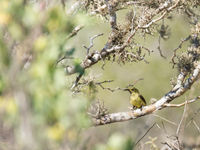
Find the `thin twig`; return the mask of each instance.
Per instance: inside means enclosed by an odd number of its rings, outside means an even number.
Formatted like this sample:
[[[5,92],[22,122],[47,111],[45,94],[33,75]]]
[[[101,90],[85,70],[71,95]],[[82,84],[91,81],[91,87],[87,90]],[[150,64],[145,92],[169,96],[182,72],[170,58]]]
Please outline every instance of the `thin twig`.
[[[114,89],[108,88],[110,87],[105,87],[101,84],[96,83],[98,84],[96,85],[98,85],[104,90],[109,90],[110,92],[114,92],[118,90],[123,90],[125,89],[121,88],[118,87]]]
[[[104,90],[109,90],[110,92],[114,92],[119,90],[124,91],[128,89],[130,87],[134,87],[137,82],[141,80],[143,80],[143,78],[141,78],[139,79],[133,82],[135,83],[131,84],[130,84],[125,87],[127,88],[121,88],[119,87],[112,89],[108,87],[105,87],[101,84],[111,82],[114,80],[108,80],[101,82],[94,83],[99,86]]]
[[[131,5],[140,4],[144,4],[146,2],[142,1],[140,2],[134,1],[129,1],[131,2],[126,2],[127,5]]]
[[[163,121],[161,121],[165,134],[167,134],[167,131]]]
[[[62,61],[62,60],[69,59],[74,59],[74,57],[66,56],[64,56],[62,57],[56,61],[55,65],[56,65]]]
[[[103,33],[99,34],[98,34],[90,38],[90,43],[89,47],[84,46],[86,45],[82,46],[87,50],[87,55],[89,55],[89,51],[94,45],[93,40],[94,42],[94,39],[98,37],[103,35]]]
[[[180,104],[170,104],[168,103],[164,104],[164,106],[169,107],[180,107],[186,105],[187,102],[187,104],[192,103],[199,99],[200,99],[200,96],[199,96],[195,98],[187,101]]]
[[[105,80],[105,81],[94,83],[96,84],[100,84],[113,82],[115,80]]]
[[[177,126],[177,124],[176,123],[169,120],[163,117],[156,114],[153,114],[153,116],[157,117],[175,126]]]
[[[141,45],[138,43],[133,42],[134,45],[139,47],[140,48],[141,48],[147,51],[149,55],[154,51],[150,49],[142,45]]]
[[[193,121],[195,117],[199,114],[200,110],[200,107],[194,114],[193,116],[186,126],[187,128],[189,125],[192,121],[192,119]]]
[[[149,28],[152,24],[159,21],[164,18],[167,13],[167,11],[165,11],[161,16],[153,20],[149,23],[143,26],[139,26],[140,29],[145,29]]]
[[[176,63],[175,64],[175,59],[177,50],[181,48],[183,43],[187,41],[192,37],[190,36],[186,37],[185,39],[181,40],[181,41],[178,46],[178,47],[173,50],[173,55],[171,59],[171,60],[173,64],[173,69]]]
[[[145,133],[135,144],[135,147],[147,134],[156,124],[155,122]]]
[[[200,128],[194,120],[192,121],[195,126],[200,134]]]
[[[186,100],[183,114],[181,120],[179,124],[176,132],[176,135],[178,138],[181,131],[182,128],[182,132],[184,130],[183,125],[184,120],[186,117],[187,107],[188,101]]]

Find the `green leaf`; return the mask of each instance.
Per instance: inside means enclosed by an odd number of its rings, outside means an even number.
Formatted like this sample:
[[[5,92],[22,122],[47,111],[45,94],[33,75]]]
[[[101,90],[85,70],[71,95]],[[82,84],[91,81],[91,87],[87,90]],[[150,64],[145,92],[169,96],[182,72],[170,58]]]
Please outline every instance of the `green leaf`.
[[[66,51],[65,56],[72,56],[74,54],[75,50],[75,48],[71,48],[70,50]]]

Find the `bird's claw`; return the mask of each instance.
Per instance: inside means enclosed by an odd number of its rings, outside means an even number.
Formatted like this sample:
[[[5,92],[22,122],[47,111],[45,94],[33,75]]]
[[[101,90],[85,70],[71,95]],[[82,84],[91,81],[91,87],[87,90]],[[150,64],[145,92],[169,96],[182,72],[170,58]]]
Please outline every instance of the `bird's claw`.
[[[127,107],[131,110],[134,110],[133,107]]]

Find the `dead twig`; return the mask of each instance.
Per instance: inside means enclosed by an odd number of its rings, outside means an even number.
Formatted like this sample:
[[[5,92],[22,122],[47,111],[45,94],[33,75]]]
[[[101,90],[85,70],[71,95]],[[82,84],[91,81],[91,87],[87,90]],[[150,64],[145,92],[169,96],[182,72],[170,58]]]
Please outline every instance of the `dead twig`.
[[[187,108],[188,102],[186,99],[185,104],[184,111],[181,119],[179,124],[177,128],[177,129],[176,133],[177,139],[182,132],[183,135],[184,129],[184,123],[187,116],[186,112],[187,114]]]
[[[87,56],[89,55],[89,51],[94,45],[93,40],[94,42],[94,39],[98,37],[103,35],[103,33],[99,34],[98,34],[90,38],[90,43],[89,47],[84,46],[86,45],[82,46],[87,50],[87,54],[86,52]]]
[[[197,129],[200,134],[200,128],[197,124],[196,121],[192,120],[194,121],[192,121],[195,126]]]
[[[156,124],[155,122],[145,133],[135,144],[135,146],[145,137],[148,133]]]
[[[199,96],[195,98],[187,101],[180,104],[170,104],[168,103],[164,104],[164,106],[169,107],[181,107],[185,105],[186,105],[187,102],[187,104],[192,103],[199,99],[200,99],[200,96]]]
[[[121,88],[119,87],[112,89],[108,87],[105,87],[101,84],[111,82],[114,80],[110,80],[101,82],[94,83],[99,86],[104,90],[109,90],[110,92],[114,92],[119,90],[123,91],[127,90],[127,88],[132,87],[134,87],[136,83],[140,81],[141,80],[143,80],[143,78],[141,78],[139,79],[133,82],[135,83],[131,84],[130,84],[126,86],[126,88]]]
[[[183,43],[187,41],[192,37],[190,36],[186,37],[185,39],[181,40],[181,41],[178,46],[178,47],[173,50],[173,55],[171,59],[173,65],[173,69],[176,64],[175,60],[176,56],[176,53],[178,49],[182,48]]]

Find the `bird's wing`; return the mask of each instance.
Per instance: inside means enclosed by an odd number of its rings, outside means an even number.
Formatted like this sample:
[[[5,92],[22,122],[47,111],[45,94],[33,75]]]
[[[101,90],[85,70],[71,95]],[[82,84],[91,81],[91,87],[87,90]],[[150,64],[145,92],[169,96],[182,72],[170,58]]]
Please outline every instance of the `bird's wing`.
[[[146,106],[146,103],[145,98],[141,95],[139,95],[142,100],[145,104]]]

